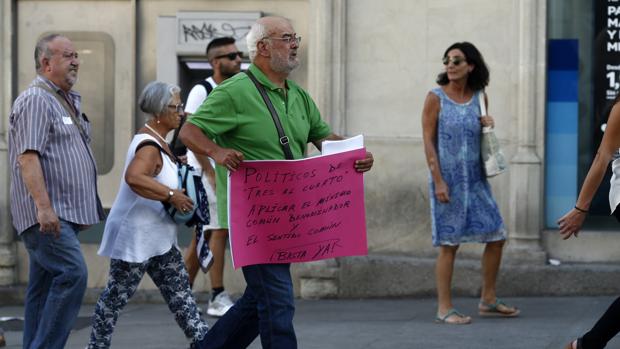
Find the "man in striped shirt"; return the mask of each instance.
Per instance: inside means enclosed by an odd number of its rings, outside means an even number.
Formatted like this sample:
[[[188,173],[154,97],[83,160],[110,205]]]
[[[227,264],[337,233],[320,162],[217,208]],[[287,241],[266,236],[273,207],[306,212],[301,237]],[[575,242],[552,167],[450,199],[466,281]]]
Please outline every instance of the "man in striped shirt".
[[[87,269],[77,237],[78,231],[103,219],[104,214],[97,192],[97,173],[95,159],[90,146],[90,123],[80,111],[81,96],[71,89],[77,80],[79,64],[78,55],[71,41],[66,37],[51,33],[40,39],[35,48],[35,61],[37,76],[26,90],[19,95],[14,104],[9,119],[9,152],[11,167],[11,210],[14,226],[21,237],[28,252],[30,264],[28,285],[25,302],[24,348],[63,348],[77,316],[86,287]]]

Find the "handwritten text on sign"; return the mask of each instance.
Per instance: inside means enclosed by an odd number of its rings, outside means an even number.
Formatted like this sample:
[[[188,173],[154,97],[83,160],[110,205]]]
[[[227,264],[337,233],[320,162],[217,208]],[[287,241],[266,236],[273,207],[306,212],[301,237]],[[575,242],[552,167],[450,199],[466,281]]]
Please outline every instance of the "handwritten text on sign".
[[[342,153],[293,161],[244,161],[236,172],[231,173],[229,185],[229,224],[234,268],[256,264],[303,262],[345,256],[367,254],[363,182],[363,175],[354,170],[354,161],[365,157],[365,149],[360,149]]]

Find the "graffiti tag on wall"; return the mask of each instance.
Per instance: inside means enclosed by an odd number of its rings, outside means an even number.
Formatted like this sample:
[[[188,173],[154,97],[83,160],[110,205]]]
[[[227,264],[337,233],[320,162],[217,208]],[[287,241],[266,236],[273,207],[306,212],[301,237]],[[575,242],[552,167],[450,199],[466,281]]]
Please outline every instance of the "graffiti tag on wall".
[[[238,40],[245,38],[251,27],[250,25],[244,25],[238,24],[238,25],[228,22],[212,22],[200,21],[202,22],[192,21],[194,23],[181,23],[182,38],[181,38],[183,43],[196,43],[209,41],[215,38],[222,37],[232,37]]]

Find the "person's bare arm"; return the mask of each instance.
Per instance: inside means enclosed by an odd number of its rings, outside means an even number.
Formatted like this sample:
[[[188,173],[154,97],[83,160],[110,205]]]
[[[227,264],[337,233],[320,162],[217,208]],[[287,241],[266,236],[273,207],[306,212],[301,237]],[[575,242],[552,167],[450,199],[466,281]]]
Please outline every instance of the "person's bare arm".
[[[443,203],[449,202],[449,190],[441,174],[436,147],[437,141],[437,133],[438,117],[440,110],[440,104],[439,97],[431,92],[429,92],[426,98],[423,109],[422,116],[423,139],[424,149],[428,167],[431,173],[435,189],[435,195],[438,200]]]
[[[197,155],[204,155],[212,158],[219,164],[234,172],[244,158],[243,154],[237,150],[220,147],[210,139],[195,125],[186,122],[181,129],[179,136],[182,142]]]
[[[179,210],[184,211],[190,210],[193,206],[193,201],[181,191],[175,188],[169,188],[165,185],[159,182],[154,178],[159,172],[162,166],[162,160],[159,148],[152,146],[144,146],[139,149],[128,166],[125,175],[125,181],[134,192],[138,195],[145,198],[160,201],[167,201]],[[172,196],[169,195],[170,191],[174,192]]]
[[[43,173],[39,157],[39,153],[35,151],[26,151],[18,156],[17,160],[21,175],[25,185],[36,206],[37,212],[37,220],[40,226],[40,231],[46,233],[53,233],[57,238],[60,233],[60,222],[58,217],[51,205],[46,185],[44,180]]]
[[[616,104],[612,109],[603,138],[591,166],[585,179],[575,206],[578,207],[571,210],[558,220],[560,231],[564,239],[568,239],[574,234],[576,237],[584,222],[592,200],[605,174],[608,165],[611,160],[613,155],[620,147],[620,104]]]
[[[370,170],[373,166],[374,160],[372,153],[367,151],[365,159],[356,160],[354,164],[355,170],[358,172],[366,172]],[[339,135],[333,133],[328,136],[322,139],[312,142],[319,151],[323,150],[322,149],[322,145],[323,141],[330,140],[344,140],[345,138]]]
[[[206,176],[209,183],[214,190],[215,190],[215,171],[210,161],[208,156],[206,156],[199,154],[195,154],[194,152],[194,155],[201,166],[203,170],[205,176]]]

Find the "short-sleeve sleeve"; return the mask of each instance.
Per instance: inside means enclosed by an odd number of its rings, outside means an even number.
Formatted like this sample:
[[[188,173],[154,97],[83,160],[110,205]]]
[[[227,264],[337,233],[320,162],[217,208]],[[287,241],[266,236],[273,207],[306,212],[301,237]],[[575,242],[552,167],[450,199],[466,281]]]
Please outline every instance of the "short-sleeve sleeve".
[[[191,89],[187,99],[186,107],[185,108],[185,112],[193,114],[200,106],[204,102],[206,97],[207,97],[207,93],[205,87],[200,84],[197,84]]]
[[[306,101],[308,113],[308,119],[310,123],[310,129],[308,137],[308,142],[313,142],[328,137],[331,133],[331,129],[327,123],[323,120],[317,106],[309,95],[305,94]]]
[[[17,154],[22,154],[29,150],[37,151],[40,155],[44,153],[48,141],[48,137],[52,123],[51,116],[53,112],[49,110],[50,106],[46,98],[41,96],[32,95],[30,96],[25,96],[23,100],[19,101],[12,112],[10,117],[14,135],[14,140],[17,150]]]
[[[221,89],[214,89],[206,100],[187,121],[200,128],[208,137],[212,139],[229,131],[237,127],[238,121],[234,102],[227,90]]]

